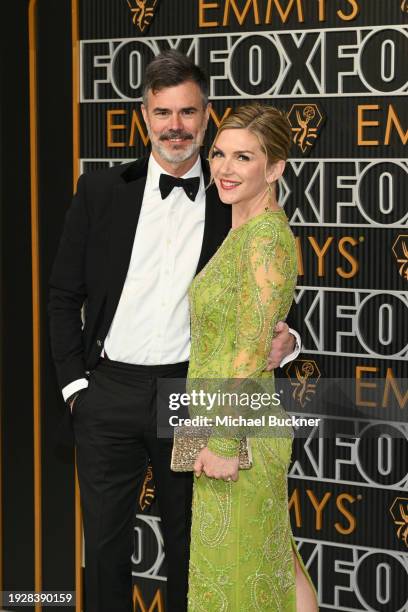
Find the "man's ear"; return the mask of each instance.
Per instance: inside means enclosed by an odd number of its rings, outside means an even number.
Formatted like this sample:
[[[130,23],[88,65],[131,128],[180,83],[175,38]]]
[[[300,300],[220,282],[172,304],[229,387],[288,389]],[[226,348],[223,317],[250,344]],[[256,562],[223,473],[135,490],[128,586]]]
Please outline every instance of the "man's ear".
[[[282,175],[284,171],[286,163],[284,160],[278,160],[278,161],[270,165],[268,169],[266,174],[266,178],[268,183],[272,183],[278,180]]]

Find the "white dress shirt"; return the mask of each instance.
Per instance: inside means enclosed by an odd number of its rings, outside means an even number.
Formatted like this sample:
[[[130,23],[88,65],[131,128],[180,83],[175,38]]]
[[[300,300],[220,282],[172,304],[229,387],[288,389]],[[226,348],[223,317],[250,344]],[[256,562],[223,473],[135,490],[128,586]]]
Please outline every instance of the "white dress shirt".
[[[159,188],[160,173],[166,173],[151,154],[149,161],[146,184],[129,267],[118,306],[104,344],[104,350],[110,359],[126,363],[144,365],[159,365],[188,361],[190,352],[190,318],[188,298],[188,289],[194,277],[202,247],[205,217],[205,188],[200,158],[182,178],[200,177],[200,187],[194,202],[189,199],[181,187],[174,187],[168,197],[162,200]],[[88,385],[87,379],[83,378],[72,382],[63,389],[64,400]],[[296,332],[299,349],[282,361],[281,366],[297,356],[300,349],[300,339]]]
[[[188,361],[190,352],[190,319],[188,297],[188,290],[195,274],[202,246],[205,216],[205,190],[200,158],[182,178],[200,177],[200,187],[194,202],[189,199],[182,187],[174,187],[170,194],[162,201],[159,186],[160,174],[164,172],[155,159],[150,156],[146,186],[129,267],[119,303],[104,345],[105,350],[110,359],[131,364],[150,365],[168,364]]]

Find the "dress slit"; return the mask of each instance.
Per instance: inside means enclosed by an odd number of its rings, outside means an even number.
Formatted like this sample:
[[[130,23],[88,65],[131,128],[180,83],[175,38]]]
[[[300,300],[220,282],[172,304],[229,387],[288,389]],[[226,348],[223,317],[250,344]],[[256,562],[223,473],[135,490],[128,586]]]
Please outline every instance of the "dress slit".
[[[307,580],[312,589],[316,602],[317,611],[319,610],[318,599],[317,591],[305,566],[302,558],[300,553],[298,549],[293,535],[291,535],[291,541],[292,549],[301,570],[303,574]],[[297,570],[296,566],[296,562],[294,563],[295,581],[295,588],[296,586],[296,574]],[[295,603],[297,606],[296,595],[296,587],[295,590]]]

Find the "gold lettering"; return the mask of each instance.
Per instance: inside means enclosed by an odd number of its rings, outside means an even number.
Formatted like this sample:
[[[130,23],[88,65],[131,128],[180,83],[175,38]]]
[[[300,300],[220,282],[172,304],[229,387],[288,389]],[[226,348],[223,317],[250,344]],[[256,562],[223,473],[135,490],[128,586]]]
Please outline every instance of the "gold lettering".
[[[347,0],[347,1],[353,8],[353,12],[347,15],[341,10],[337,10],[337,15],[344,21],[349,21],[353,19],[359,14],[360,10],[360,8],[357,2],[357,0]]]
[[[138,132],[141,139],[145,147],[148,145],[149,139],[148,133],[144,131],[142,124],[139,118],[137,111],[133,108],[132,115],[131,124],[131,128],[129,140],[129,146],[135,146],[135,141],[136,131]]]
[[[316,530],[322,530],[322,512],[324,508],[328,502],[332,494],[331,492],[326,492],[320,503],[312,490],[307,489],[306,492],[316,512],[316,520],[315,522]]]
[[[254,15],[254,20],[256,25],[260,25],[259,11],[258,4],[258,0],[247,0],[245,6],[241,13],[236,4],[236,0],[226,0],[224,9],[223,26],[229,25],[230,8],[232,8],[240,26],[244,23],[250,8],[252,4]]]
[[[133,611],[136,612],[140,609],[140,612],[154,612],[155,609],[158,612],[164,612],[164,605],[161,591],[158,588],[149,608],[145,604],[142,595],[138,586],[134,584],[133,591]]]
[[[379,146],[379,140],[365,140],[363,136],[363,128],[366,126],[378,126],[380,121],[374,120],[367,121],[369,120],[364,119],[364,111],[367,110],[368,111],[377,110],[381,109],[379,105],[358,105],[358,146]]]
[[[298,275],[300,276],[304,276],[304,271],[303,258],[301,246],[301,241],[300,237],[296,237],[296,247],[297,253],[298,271]]]
[[[388,111],[387,122],[386,126],[385,139],[384,144],[389,146],[391,136],[392,126],[394,125],[404,146],[408,143],[408,130],[404,133],[403,129],[399,120],[398,116],[395,111],[393,105],[390,105]]]
[[[267,24],[271,23],[271,18],[273,6],[275,6],[280,16],[282,23],[286,23],[295,3],[295,0],[289,0],[285,11],[281,5],[281,0],[268,0],[265,22]],[[296,0],[296,5],[298,17],[298,22],[304,22],[303,8],[301,0]]]
[[[313,236],[308,236],[309,241],[318,258],[318,276],[324,276],[324,257],[326,252],[330,245],[333,240],[333,237],[329,237],[325,242],[321,250],[316,240]]]
[[[325,21],[326,19],[326,0],[318,0],[319,6],[319,21]]]
[[[206,21],[205,11],[213,9],[219,9],[219,2],[207,2],[204,0],[199,0],[199,28],[210,27],[216,27],[219,25],[217,21]]]
[[[299,493],[298,489],[294,489],[294,490],[290,498],[288,506],[290,513],[290,511],[294,506],[296,527],[299,528],[302,526],[301,515],[301,510]]]
[[[359,265],[357,260],[347,251],[345,250],[344,245],[348,243],[355,247],[359,242],[352,237],[343,236],[339,241],[339,251],[350,264],[351,268],[349,272],[345,272],[340,266],[336,268],[337,273],[343,278],[348,279],[354,277],[357,273],[359,269]]]
[[[108,147],[112,148],[115,147],[125,147],[127,143],[123,142],[118,142],[113,140],[113,132],[116,130],[126,130],[126,124],[115,124],[113,118],[114,116],[119,115],[125,115],[126,111],[123,109],[116,109],[112,110],[107,110],[107,139]]]
[[[222,121],[231,113],[232,109],[231,107],[227,107],[222,117],[220,119],[213,107],[210,107],[210,116],[213,120],[218,130]]]
[[[335,523],[335,527],[337,531],[343,535],[348,535],[354,531],[356,527],[356,520],[354,516],[345,508],[343,504],[343,500],[347,500],[349,503],[353,503],[357,500],[353,496],[347,493],[343,493],[337,496],[336,505],[339,510],[343,516],[347,519],[349,523],[348,527],[344,527],[338,522]]]
[[[373,373],[378,372],[378,368],[373,366],[356,366],[356,376],[355,374],[356,382],[356,405],[359,406],[372,407],[376,407],[377,405],[375,402],[364,400],[361,393],[363,388],[369,388],[374,389],[377,387],[376,383],[362,382],[362,375],[366,372],[371,372]]]
[[[403,409],[407,403],[408,399],[408,389],[403,396],[396,382],[391,368],[387,368],[385,384],[382,406],[384,408],[388,407],[389,401],[389,396],[390,388],[392,388],[394,394],[398,402],[399,408]]]

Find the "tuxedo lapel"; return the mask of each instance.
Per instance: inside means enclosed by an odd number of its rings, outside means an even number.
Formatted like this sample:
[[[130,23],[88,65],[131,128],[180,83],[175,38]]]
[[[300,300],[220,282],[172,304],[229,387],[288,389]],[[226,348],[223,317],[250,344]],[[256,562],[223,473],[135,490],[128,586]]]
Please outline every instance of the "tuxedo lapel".
[[[206,161],[202,158],[202,166],[206,189],[205,223],[202,247],[199,260],[195,274],[199,273],[209,260],[214,254],[225,238],[231,226],[231,207],[224,204],[220,201],[215,184],[208,186],[210,179],[210,175],[208,165]]]
[[[141,160],[127,167],[122,176],[123,182],[117,185],[114,190],[112,205],[111,225],[109,245],[108,280],[108,293],[105,322],[110,325],[118,304],[126,277],[130,261],[136,231],[141,209],[146,182],[147,166],[147,160]]]

